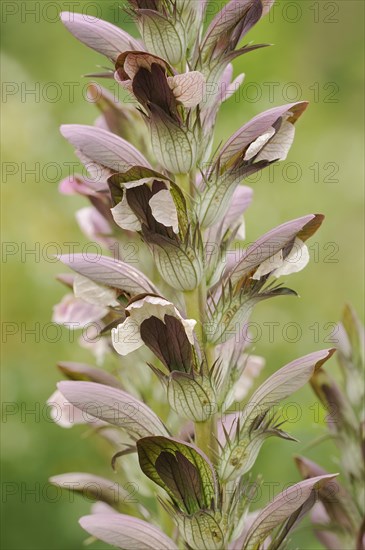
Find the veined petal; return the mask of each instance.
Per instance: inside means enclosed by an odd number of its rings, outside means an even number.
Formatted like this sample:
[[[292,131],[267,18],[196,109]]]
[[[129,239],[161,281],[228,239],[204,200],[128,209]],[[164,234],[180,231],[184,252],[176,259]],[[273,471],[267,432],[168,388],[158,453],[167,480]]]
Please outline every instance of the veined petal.
[[[59,362],[57,365],[60,371],[69,379],[73,380],[90,381],[115,387],[120,389],[121,385],[118,379],[105,370],[99,369],[96,368],[84,363],[70,362]]]
[[[114,220],[117,225],[123,229],[130,231],[141,231],[141,224],[129,205],[125,193],[123,195],[122,201],[112,208],[111,207],[111,212]]]
[[[325,349],[307,355],[295,360],[278,370],[265,381],[255,392],[251,397],[243,413],[242,418],[254,418],[257,414],[258,409],[262,413],[291,395],[307,383],[313,375],[334,353],[335,349]]]
[[[308,507],[316,502],[316,494],[321,487],[333,479],[336,475],[326,475],[313,478],[303,481],[291,486],[283,492],[276,496],[273,501],[269,504],[259,513],[247,532],[246,537],[243,543],[244,550],[255,550],[261,547],[262,543],[275,528],[288,518],[295,512],[308,503]]]
[[[58,389],[47,399],[47,404],[50,408],[50,416],[55,423],[64,428],[70,428],[78,424],[82,424],[99,422],[96,418],[86,414],[80,409],[71,404]]]
[[[61,20],[68,30],[80,41],[96,51],[114,60],[116,60],[121,53],[127,50],[142,50],[142,45],[123,30],[108,22],[103,20],[79,13],[65,12],[61,12],[60,16]]]
[[[149,163],[139,151],[127,141],[111,132],[92,126],[73,124],[61,125],[60,131],[62,135],[77,149],[92,161],[115,172],[125,172],[135,165],[150,167]]]
[[[58,389],[66,398],[70,402],[86,413],[94,416],[100,420],[124,429],[132,436],[138,438],[154,435],[166,436],[168,433],[167,429],[157,415],[145,404],[131,395],[119,389],[104,385],[92,382],[74,381],[63,381],[58,384]]]
[[[122,500],[129,496],[126,490],[116,482],[93,474],[77,472],[71,472],[53,476],[49,479],[50,483],[64,489],[81,493],[85,498],[93,500],[98,500],[109,505],[116,505]]]
[[[206,91],[206,83],[204,75],[196,70],[171,77],[168,77],[168,83],[176,99],[187,108],[191,108],[197,106],[204,98]]]
[[[52,319],[55,323],[68,325],[70,329],[79,329],[89,323],[99,320],[108,313],[108,308],[97,305],[88,303],[83,300],[77,298],[72,294],[66,294],[62,299],[60,303],[56,304],[53,308],[53,314]]]
[[[167,227],[172,227],[175,234],[179,233],[179,228],[177,210],[173,199],[169,190],[165,189],[167,190],[162,190],[157,193],[150,199],[149,204],[151,208],[153,217],[160,223]]]
[[[122,549],[135,550],[177,550],[176,544],[159,529],[143,520],[122,514],[114,514],[109,513],[105,514],[100,513],[82,517],[79,521],[81,526],[89,533],[102,541]]]
[[[143,293],[158,293],[157,289],[145,275],[131,265],[108,256],[100,256],[95,260],[86,258],[84,254],[60,255],[59,260],[78,273],[85,276],[98,283],[115,288],[119,289],[131,295],[137,295]]]

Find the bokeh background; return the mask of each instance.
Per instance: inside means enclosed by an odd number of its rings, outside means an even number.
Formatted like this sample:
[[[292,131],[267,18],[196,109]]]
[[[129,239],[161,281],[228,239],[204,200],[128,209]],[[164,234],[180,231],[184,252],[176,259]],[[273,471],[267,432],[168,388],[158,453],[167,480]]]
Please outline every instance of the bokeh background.
[[[82,360],[94,363],[91,354],[71,342],[68,332],[49,326],[53,306],[65,292],[54,277],[61,268],[52,256],[68,242],[79,242],[78,250],[87,242],[78,229],[73,213],[86,204],[79,198],[58,195],[57,182],[68,173],[67,162],[76,161],[71,149],[57,131],[60,123],[93,123],[97,110],[84,100],[86,79],[81,76],[106,60],[77,42],[57,20],[57,13],[71,4],[73,10],[115,21],[134,34],[133,24],[124,21],[115,0],[67,2],[2,1],[2,218],[3,228],[2,327],[4,350],[2,377],[3,420],[2,425],[2,487],[3,491],[2,546],[3,550],[77,550],[86,538],[76,520],[91,507],[85,500],[56,495],[47,485],[49,475],[70,471],[87,471],[112,476],[107,458],[111,451],[96,438],[80,437],[86,431],[82,428],[63,430],[49,421],[44,404],[60,378],[54,366],[57,360]],[[302,355],[330,345],[329,336],[345,302],[353,304],[363,319],[363,206],[363,118],[362,87],[364,3],[356,0],[281,2],[249,35],[251,41],[272,43],[276,46],[251,53],[235,62],[235,73],[246,72],[245,88],[222,107],[217,129],[217,144],[258,112],[275,105],[301,99],[310,99],[310,107],[297,126],[297,136],[288,160],[252,183],[256,197],[246,216],[248,240],[289,219],[312,212],[324,212],[327,221],[311,242],[312,263],[302,272],[291,277],[290,284],[300,293],[301,299],[285,298],[259,305],[254,317],[258,330],[253,351],[268,358],[265,374]],[[305,451],[306,445],[324,433],[324,412],[318,408],[308,387],[293,398],[288,429],[301,441],[297,444],[273,440],[265,444],[255,469],[266,481],[258,506],[284,485],[299,479],[291,456]],[[334,446],[328,441],[307,451],[307,455],[336,472]],[[321,548],[304,521],[294,536],[290,547],[308,550]],[[271,339],[268,323],[280,323]],[[103,544],[93,543],[92,548],[105,548]],[[334,360],[328,368],[337,371]]]

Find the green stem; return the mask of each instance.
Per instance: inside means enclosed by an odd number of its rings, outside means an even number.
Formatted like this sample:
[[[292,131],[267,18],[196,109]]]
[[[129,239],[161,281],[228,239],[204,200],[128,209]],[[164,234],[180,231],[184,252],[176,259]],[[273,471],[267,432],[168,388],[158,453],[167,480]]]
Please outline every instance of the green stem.
[[[213,464],[216,462],[217,456],[217,443],[216,439],[217,435],[217,425],[215,416],[213,414],[207,421],[203,422],[195,422],[195,442],[198,447],[206,454]]]
[[[207,291],[205,281],[203,276],[203,280],[197,288],[191,291],[184,292],[186,311],[187,318],[192,318],[197,321],[196,330],[197,337],[206,360],[208,368],[211,369],[214,362],[214,348],[206,342],[204,327],[206,314],[205,314],[207,298]],[[214,464],[217,456],[217,424],[215,415],[212,415],[209,419],[204,422],[195,422],[195,441],[197,445],[208,457]],[[176,176],[176,182],[185,195],[190,195],[190,183],[188,174],[181,174]]]
[[[184,174],[176,174],[175,177],[175,181],[184,194],[188,204],[189,204],[190,200],[189,201],[190,195],[190,178],[188,173]]]
[[[195,331],[197,335],[198,340],[201,345],[203,344],[204,336],[203,326],[201,318],[200,301],[200,297],[199,286],[197,288],[191,291],[185,291],[184,293],[186,312],[187,318],[196,319],[197,323],[195,327]]]

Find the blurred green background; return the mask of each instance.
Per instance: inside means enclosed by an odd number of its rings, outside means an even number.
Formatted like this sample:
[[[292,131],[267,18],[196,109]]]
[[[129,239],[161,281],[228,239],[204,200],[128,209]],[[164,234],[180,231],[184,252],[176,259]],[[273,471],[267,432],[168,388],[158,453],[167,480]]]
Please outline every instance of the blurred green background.
[[[51,256],[71,241],[85,244],[74,218],[75,211],[86,204],[82,199],[58,195],[57,181],[67,174],[67,163],[75,160],[71,149],[57,131],[60,123],[92,123],[96,115],[95,108],[84,100],[85,75],[106,60],[79,43],[57,21],[57,12],[71,4],[73,10],[123,23],[116,1],[32,2],[2,2],[2,220],[3,226],[2,341],[5,345],[2,378],[3,419],[2,424],[2,486],[3,490],[2,547],[6,550],[80,549],[86,536],[77,523],[78,516],[89,512],[89,502],[53,492],[46,483],[50,475],[70,471],[89,471],[112,477],[108,459],[110,452],[97,438],[80,438],[85,429],[63,430],[49,421],[44,406],[59,377],[54,365],[58,359],[94,361],[91,355],[70,341],[68,332],[49,326],[53,306],[65,292],[54,277],[61,269]],[[246,216],[248,241],[286,220],[312,212],[324,212],[327,221],[311,243],[312,263],[302,272],[291,277],[289,284],[299,292],[301,299],[284,298],[260,305],[254,317],[258,330],[253,352],[267,357],[267,373],[304,354],[330,345],[328,337],[346,301],[354,305],[363,319],[363,172],[363,120],[362,85],[364,4],[358,0],[289,2],[285,0],[248,35],[251,41],[272,43],[276,46],[251,53],[235,61],[235,73],[246,72],[246,86],[223,106],[217,126],[217,144],[258,112],[275,105],[301,99],[310,99],[311,106],[298,124],[296,139],[288,160],[252,184],[256,197]],[[284,484],[299,480],[291,455],[302,452],[308,443],[323,433],[323,413],[315,418],[315,400],[308,387],[296,395],[288,428],[301,442],[297,444],[274,440],[265,445],[254,471],[261,471],[268,485],[263,488],[262,501],[270,499],[270,488],[276,493]],[[291,546],[307,550],[321,548],[305,521],[293,538]],[[323,444],[307,452],[308,456],[335,472],[332,443]],[[279,322],[272,342],[267,322]],[[122,27],[135,34],[132,24],[127,22]],[[333,360],[330,368],[337,371]]]

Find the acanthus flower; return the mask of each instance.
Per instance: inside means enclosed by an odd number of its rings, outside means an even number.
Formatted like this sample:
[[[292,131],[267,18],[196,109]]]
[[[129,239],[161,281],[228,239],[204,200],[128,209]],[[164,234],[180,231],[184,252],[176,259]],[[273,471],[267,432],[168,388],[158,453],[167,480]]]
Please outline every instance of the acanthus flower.
[[[55,310],[57,320],[71,322],[78,316],[101,324],[95,335],[101,337],[99,356],[111,350],[118,377],[105,376],[87,366],[67,366],[60,369],[69,380],[60,383],[53,401],[73,408],[77,422],[88,413],[97,431],[113,444],[113,467],[121,465],[119,473],[141,471],[158,487],[160,503],[177,524],[174,530],[164,521],[166,534],[156,526],[161,518],[155,506],[149,513],[141,504],[130,509],[122,499],[111,503],[108,480],[100,478],[101,495],[92,515],[79,520],[83,528],[95,537],[121,548],[170,548],[259,550],[282,547],[292,529],[315,502],[317,495],[323,496],[333,476],[322,471],[280,494],[264,508],[250,515],[250,492],[245,491],[251,470],[267,437],[274,436],[292,441],[296,439],[284,431],[274,408],[311,379],[322,395],[323,363],[329,359],[334,350],[316,351],[277,370],[255,390],[250,392],[266,361],[251,354],[246,328],[252,311],[258,302],[274,296],[297,295],[274,280],[302,270],[310,260],[306,242],[322,224],[323,215],[312,214],[281,224],[249,245],[243,216],[252,199],[252,190],[241,183],[250,175],[287,157],[295,136],[295,123],[308,106],[304,101],[276,107],[257,116],[240,128],[212,157],[213,132],[219,107],[243,82],[244,74],[233,80],[233,59],[265,45],[238,46],[241,40],[271,8],[273,0],[230,0],[204,30],[205,1],[130,0],[130,12],[134,15],[142,40],[133,37],[109,23],[63,12],[61,19],[69,30],[85,44],[108,58],[112,66],[100,75],[114,80],[134,101],[128,107],[94,84],[89,85],[90,99],[101,113],[94,126],[63,125],[60,132],[74,147],[88,174],[63,180],[60,192],[85,196],[92,204],[77,215],[86,236],[108,246],[110,237],[142,242],[150,250],[154,268],[149,276],[126,261],[102,255],[92,261],[77,253],[59,258],[77,274],[59,278],[74,291]],[[70,473],[50,480],[62,488],[75,479],[83,495],[90,475]],[[141,478],[141,497],[148,505],[155,493]],[[137,353],[143,350],[150,368],[136,361]],[[343,363],[348,364],[351,356],[344,340]],[[156,387],[154,376],[163,384]],[[62,417],[63,426],[72,424]]]

